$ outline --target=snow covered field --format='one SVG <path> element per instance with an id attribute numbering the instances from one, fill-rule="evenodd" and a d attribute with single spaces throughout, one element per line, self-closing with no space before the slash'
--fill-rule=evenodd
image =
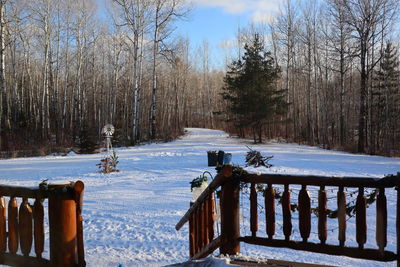
<path id="1" fill-rule="evenodd" d="M 271 162 L 274 166 L 270 171 L 279 173 L 342 176 L 382 176 L 400 171 L 400 159 L 352 154 L 292 144 L 271 143 L 264 145 L 253 145 L 249 142 L 235 138 L 229 138 L 227 134 L 221 131 L 190 128 L 186 136 L 173 142 L 145 145 L 137 147 L 117 149 L 120 172 L 106 175 L 98 173 L 96 165 L 104 154 L 84 155 L 54 156 L 0 160 L 0 183 L 12 185 L 38 185 L 43 179 L 49 179 L 49 183 L 56 183 L 81 180 L 85 183 L 84 208 L 83 212 L 86 259 L 89 266 L 117 266 L 121 264 L 128 266 L 157 266 L 181 262 L 188 259 L 188 228 L 186 224 L 178 233 L 174 227 L 187 210 L 191 196 L 189 182 L 206 170 L 215 174 L 214 167 L 207 167 L 206 150 L 224 150 L 233 154 L 232 162 L 244 166 L 244 154 L 248 151 L 246 144 L 266 155 L 273 155 Z M 242 244 L 242 254 L 268 258 L 345 266 L 395 266 L 395 263 L 382 263 L 370 261 L 362 261 L 345 257 L 336 257 L 286 249 L 276 249 Z M 395 250 L 395 195 L 394 190 L 387 190 L 389 225 L 388 249 Z M 350 219 L 347 234 L 349 242 L 355 238 L 354 226 Z M 367 210 L 369 222 L 374 222 L 374 206 Z M 375 244 L 374 232 L 369 231 L 367 243 Z M 334 243 L 338 234 L 330 231 L 328 243 Z M 317 239 L 315 226 L 311 239 Z M 330 223 L 335 220 L 328 219 L 328 229 Z M 248 228 L 241 231 L 249 233 Z"/>

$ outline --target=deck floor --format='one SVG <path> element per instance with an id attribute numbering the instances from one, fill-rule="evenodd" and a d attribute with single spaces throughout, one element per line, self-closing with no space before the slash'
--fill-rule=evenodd
<path id="1" fill-rule="evenodd" d="M 311 264 L 307 263 L 303 263 L 287 261 L 279 260 L 269 259 L 265 261 L 267 262 L 262 263 L 245 261 L 233 260 L 229 263 L 236 265 L 244 266 L 271 267 L 334 267 L 336 266 L 327 265 Z"/>

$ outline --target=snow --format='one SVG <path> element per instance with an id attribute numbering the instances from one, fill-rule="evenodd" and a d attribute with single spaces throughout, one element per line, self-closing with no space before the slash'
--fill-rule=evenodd
<path id="1" fill-rule="evenodd" d="M 207 150 L 222 150 L 232 153 L 232 163 L 244 166 L 245 153 L 249 150 L 246 145 L 267 155 L 274 155 L 270 162 L 275 166 L 270 169 L 248 169 L 257 172 L 266 172 L 311 175 L 380 177 L 400 171 L 400 159 L 329 151 L 314 147 L 274 142 L 262 145 L 254 145 L 248 140 L 229 137 L 226 133 L 216 130 L 189 128 L 185 136 L 173 142 L 152 144 L 134 147 L 117 149 L 120 173 L 100 174 L 96 165 L 105 154 L 81 155 L 71 153 L 66 156 L 54 156 L 0 160 L 0 184 L 37 186 L 43 179 L 49 179 L 49 183 L 63 183 L 71 181 L 82 180 L 85 184 L 84 207 L 83 206 L 85 250 L 88 266 L 157 266 L 185 262 L 188 258 L 188 228 L 186 224 L 180 231 L 175 231 L 175 225 L 187 210 L 192 196 L 189 182 L 206 170 L 215 174 L 215 168 L 207 166 Z M 394 262 L 384 263 L 291 250 L 241 244 L 242 254 L 262 259 L 268 258 L 345 266 L 395 266 Z M 395 203 L 396 195 L 394 190 L 387 190 L 388 208 L 388 249 L 395 252 Z M 328 243 L 337 244 L 336 220 L 328 219 L 328 226 L 330 230 Z M 354 244 L 355 234 L 354 219 L 349 219 L 347 232 L 348 244 Z M 242 234 L 249 234 L 248 213 L 244 207 Z M 367 210 L 368 222 L 375 225 L 374 204 Z M 375 230 L 368 232 L 368 244 L 375 246 Z M 260 236 L 264 235 L 263 214 L 260 210 Z M 314 224 L 310 240 L 318 240 L 317 230 Z M 247 195 L 242 195 L 242 201 L 246 202 Z M 277 214 L 277 222 L 282 218 Z M 299 236 L 295 231 L 293 237 Z M 277 232 L 281 231 L 278 224 Z M 293 221 L 297 219 L 294 213 Z"/>

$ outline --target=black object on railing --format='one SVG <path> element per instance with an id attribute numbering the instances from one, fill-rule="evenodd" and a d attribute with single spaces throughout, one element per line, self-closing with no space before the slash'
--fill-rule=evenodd
<path id="1" fill-rule="evenodd" d="M 224 156 L 225 152 L 221 150 L 219 151 L 218 152 L 218 165 L 222 166 L 224 163 Z"/>
<path id="2" fill-rule="evenodd" d="M 218 161 L 218 156 L 216 151 L 207 151 L 208 161 L 208 166 L 216 166 Z"/>

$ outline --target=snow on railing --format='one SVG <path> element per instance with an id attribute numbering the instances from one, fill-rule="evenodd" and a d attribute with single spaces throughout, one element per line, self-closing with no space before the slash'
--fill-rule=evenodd
<path id="1" fill-rule="evenodd" d="M 0 264 L 12 266 L 85 266 L 83 240 L 82 215 L 82 202 L 84 186 L 83 182 L 78 181 L 74 183 L 62 185 L 52 185 L 42 184 L 36 188 L 23 187 L 0 185 Z M 48 199 L 48 207 L 50 259 L 41 258 L 44 251 L 45 234 L 44 227 L 44 208 L 43 203 L 45 199 Z M 34 249 L 36 257 L 29 256 L 32 248 L 32 243 L 34 243 Z M 6 206 L 4 197 L 9 197 L 8 207 Z M 22 198 L 22 202 L 19 208 L 17 198 Z M 33 206 L 30 204 L 29 199 L 35 199 Z M 22 255 L 17 254 L 19 246 Z M 6 230 L 8 223 L 8 233 Z"/>
<path id="2" fill-rule="evenodd" d="M 240 182 L 232 174 L 232 166 L 225 165 L 214 180 L 191 207 L 176 226 L 177 231 L 189 220 L 190 258 L 195 259 L 207 256 L 219 247 L 221 254 L 235 255 L 240 252 L 240 242 L 264 246 L 288 248 L 333 255 L 339 255 L 363 259 L 381 261 L 396 261 L 400 267 L 400 192 L 397 190 L 397 212 L 396 217 L 397 251 L 386 251 L 388 226 L 387 219 L 387 202 L 384 188 L 394 188 L 398 190 L 400 183 L 400 173 L 382 178 L 304 176 L 269 174 L 245 174 L 240 176 Z M 367 221 L 366 217 L 367 199 L 364 193 L 364 188 L 371 188 L 377 191 L 372 198 L 376 199 L 376 219 L 375 232 L 376 248 L 365 248 L 367 237 Z M 328 212 L 327 205 L 328 201 L 326 187 L 337 188 L 336 202 L 338 206 L 334 216 L 337 220 L 339 245 L 327 244 L 328 235 L 327 222 Z M 247 184 L 250 189 L 250 199 L 249 204 L 251 236 L 240 236 L 240 218 L 239 183 Z M 352 208 L 355 215 L 357 247 L 345 246 L 346 240 L 346 223 L 348 219 L 349 205 L 346 205 L 346 188 L 358 188 L 355 204 Z M 210 229 L 214 227 L 214 221 L 210 220 L 214 215 L 214 208 L 209 209 L 212 193 L 221 186 L 220 204 L 221 212 L 221 235 L 214 239 L 206 236 L 206 232 L 210 233 Z M 276 231 L 275 227 L 276 223 L 276 192 L 274 185 L 284 187 L 283 193 L 279 196 L 282 210 L 282 227 L 284 239 L 275 239 Z M 258 202 L 259 192 L 255 189 L 260 187 L 268 186 L 263 190 L 265 218 L 266 237 L 258 236 Z M 309 242 L 311 227 L 311 215 L 312 211 L 318 215 L 318 236 L 319 242 Z M 296 240 L 293 236 L 292 211 L 294 205 L 298 212 L 298 226 L 301 240 Z M 317 208 L 312 208 L 310 195 L 307 186 L 318 186 Z M 301 186 L 296 204 L 292 204 L 290 194 L 291 187 Z"/>

